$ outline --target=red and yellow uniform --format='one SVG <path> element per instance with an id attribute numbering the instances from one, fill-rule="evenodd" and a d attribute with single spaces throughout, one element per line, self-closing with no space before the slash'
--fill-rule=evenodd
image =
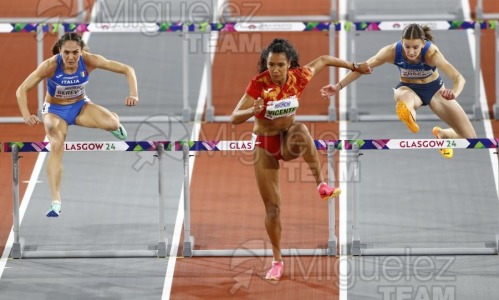
<path id="1" fill-rule="evenodd" d="M 264 102 L 264 109 L 259 113 L 255 114 L 255 118 L 260 119 L 267 119 L 271 120 L 282 117 L 287 117 L 295 114 L 298 107 L 298 100 L 306 86 L 312 77 L 311 69 L 299 67 L 300 68 L 289 69 L 287 75 L 287 79 L 284 85 L 280 86 L 272 81 L 268 70 L 260 74 L 253 78 L 246 89 L 246 93 L 255 99 L 262 98 Z M 282 139 L 287 132 L 283 132 L 273 136 L 264 136 L 258 135 L 254 137 L 256 146 L 264 149 L 274 156 L 278 160 L 282 159 L 281 150 Z"/>
<path id="2" fill-rule="evenodd" d="M 262 98 L 264 101 L 264 110 L 254 116 L 260 120 L 261 119 L 265 118 L 267 113 L 267 107 L 269 102 L 280 101 L 292 98 L 298 99 L 301 95 L 304 89 L 312 77 L 311 69 L 299 67 L 297 68 L 289 69 L 288 71 L 286 83 L 282 86 L 276 84 L 272 81 L 268 70 L 254 77 L 251 81 L 246 89 L 246 93 L 255 99 Z M 296 111 L 297 105 L 294 110 L 292 114 Z"/>

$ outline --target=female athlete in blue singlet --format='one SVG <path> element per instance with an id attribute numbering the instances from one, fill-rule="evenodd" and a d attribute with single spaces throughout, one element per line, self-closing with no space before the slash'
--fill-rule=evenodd
<path id="1" fill-rule="evenodd" d="M 133 68 L 129 66 L 116 61 L 108 60 L 102 56 L 90 53 L 81 37 L 75 33 L 65 33 L 53 47 L 53 56 L 40 64 L 36 70 L 32 72 L 18 88 L 16 94 L 19 107 L 26 124 L 30 126 L 41 123 L 36 114 L 31 114 L 28 108 L 28 91 L 38 85 L 42 80 L 46 80 L 47 90 L 42 111 L 43 121 L 47 137 L 50 143 L 51 147 L 47 162 L 47 173 L 52 199 L 51 209 L 45 214 L 49 217 L 56 217 L 60 215 L 61 209 L 61 197 L 60 192 L 62 169 L 62 161 L 63 149 L 69 124 L 92 128 L 97 128 L 109 131 L 118 138 L 122 140 L 126 139 L 126 131 L 120 123 L 117 115 L 105 108 L 90 101 L 85 92 L 85 87 L 88 82 L 90 73 L 96 69 L 102 69 L 126 75 L 129 88 L 129 96 L 125 98 L 125 105 L 130 106 L 137 105 L 138 99 L 137 81 Z"/>
<path id="2" fill-rule="evenodd" d="M 419 107 L 428 105 L 433 112 L 443 121 L 451 127 L 444 129 L 437 126 L 433 127 L 433 134 L 438 138 L 452 139 L 459 138 L 476 138 L 476 133 L 470 121 L 462 108 L 456 100 L 462 91 L 466 80 L 455 67 L 446 60 L 436 45 L 433 44 L 433 38 L 429 27 L 416 24 L 410 24 L 403 30 L 402 40 L 384 47 L 375 55 L 366 61 L 373 68 L 386 63 L 396 64 L 400 71 L 400 81 L 396 87 L 394 97 L 396 101 L 396 111 L 399 119 L 405 123 L 411 132 L 419 132 L 419 127 L 416 121 L 416 111 Z M 360 77 L 360 73 L 350 72 L 336 84 L 323 87 L 320 91 L 325 98 L 330 96 Z M 447 89 L 444 85 L 437 68 L 453 81 L 452 89 Z M 441 149 L 442 156 L 450 159 L 453 155 L 452 149 Z"/>

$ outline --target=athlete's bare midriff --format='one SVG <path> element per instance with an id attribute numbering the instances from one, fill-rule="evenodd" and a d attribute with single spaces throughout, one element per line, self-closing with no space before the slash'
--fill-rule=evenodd
<path id="1" fill-rule="evenodd" d="M 45 102 L 52 104 L 65 105 L 67 105 L 72 104 L 81 100 L 85 98 L 87 96 L 84 94 L 72 99 L 63 99 L 51 96 L 47 93 L 45 97 Z"/>
<path id="2" fill-rule="evenodd" d="M 265 136 L 271 136 L 279 134 L 282 132 L 287 130 L 295 121 L 294 115 L 290 116 L 284 117 L 272 120 L 255 118 L 255 123 L 253 131 L 255 134 Z"/>

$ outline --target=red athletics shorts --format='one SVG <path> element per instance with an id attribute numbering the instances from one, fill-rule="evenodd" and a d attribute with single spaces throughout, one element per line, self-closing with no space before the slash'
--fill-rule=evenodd
<path id="1" fill-rule="evenodd" d="M 255 146 L 259 147 L 266 150 L 268 152 L 277 160 L 279 160 L 283 158 L 281 154 L 281 146 L 283 138 L 284 138 L 285 132 L 282 133 L 277 135 L 271 136 L 265 136 L 255 135 L 256 137 L 254 141 L 255 141 Z"/>

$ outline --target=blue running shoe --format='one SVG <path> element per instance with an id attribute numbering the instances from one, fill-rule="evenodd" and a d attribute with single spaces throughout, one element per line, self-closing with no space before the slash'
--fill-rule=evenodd
<path id="1" fill-rule="evenodd" d="M 127 132 L 122 124 L 120 124 L 119 128 L 116 130 L 111 132 L 115 137 L 121 140 L 126 140 L 127 136 Z"/>
<path id="2" fill-rule="evenodd" d="M 46 214 L 47 217 L 58 217 L 61 213 L 61 202 L 59 201 L 53 201 L 50 209 Z"/>

